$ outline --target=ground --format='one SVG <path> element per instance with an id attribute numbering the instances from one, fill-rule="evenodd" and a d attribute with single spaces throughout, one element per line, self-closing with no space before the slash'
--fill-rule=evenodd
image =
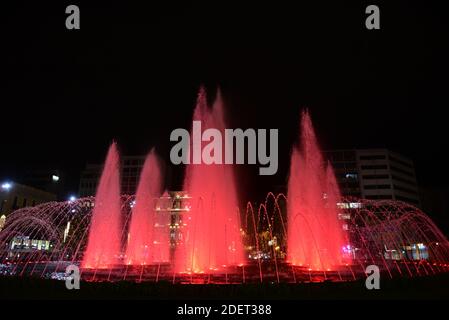
<path id="1" fill-rule="evenodd" d="M 198 299 L 207 300 L 221 299 L 228 300 L 258 299 L 269 300 L 318 300 L 341 299 L 358 299 L 362 300 L 371 299 L 449 299 L 449 274 L 440 274 L 435 276 L 412 278 L 402 278 L 381 281 L 381 290 L 367 290 L 364 281 L 291 284 L 272 284 L 268 283 L 260 284 L 226 285 L 174 285 L 170 283 L 143 283 L 121 282 L 112 283 L 104 282 L 81 282 L 79 290 L 66 290 L 64 281 L 9 277 L 0 277 L 0 299 L 146 299 L 169 300 L 194 300 Z"/>

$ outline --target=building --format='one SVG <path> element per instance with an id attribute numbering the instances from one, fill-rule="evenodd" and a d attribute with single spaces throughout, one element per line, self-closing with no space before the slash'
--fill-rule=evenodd
<path id="1" fill-rule="evenodd" d="M 135 194 L 138 184 L 140 173 L 145 161 L 145 156 L 124 156 L 121 160 L 120 170 L 121 184 L 121 193 L 126 194 Z M 103 165 L 95 164 L 87 164 L 85 170 L 81 173 L 79 189 L 79 197 L 94 196 L 99 182 L 103 167 Z"/>
<path id="2" fill-rule="evenodd" d="M 337 150 L 325 151 L 325 158 L 332 163 L 343 196 L 367 199 L 383 199 L 400 200 L 421 207 L 421 201 L 418 189 L 413 161 L 395 152 L 385 149 L 349 149 L 347 150 Z M 145 160 L 145 156 L 124 156 L 121 160 L 120 172 L 121 178 L 121 193 L 126 194 L 135 194 L 143 165 Z M 79 197 L 94 196 L 101 174 L 103 166 L 98 164 L 88 164 L 81 174 L 79 193 Z M 284 191 L 285 186 L 276 188 L 280 191 Z"/>
<path id="3" fill-rule="evenodd" d="M 399 154 L 386 149 L 355 149 L 353 150 L 341 150 L 325 151 L 326 158 L 332 163 L 343 196 L 352 196 L 367 199 L 388 199 L 404 201 L 420 207 L 421 205 L 413 161 Z"/>
<path id="4" fill-rule="evenodd" d="M 164 193 L 160 198 L 156 200 L 156 204 L 155 209 L 156 213 L 155 230 L 155 245 L 161 245 L 169 239 L 169 257 L 162 257 L 161 261 L 172 260 L 175 253 L 175 248 L 184 242 L 184 227 L 186 227 L 189 219 L 185 215 L 190 211 L 191 207 L 190 201 L 191 197 L 186 192 L 180 191 L 170 191 Z"/>
<path id="5" fill-rule="evenodd" d="M 12 212 L 20 208 L 34 206 L 42 203 L 56 200 L 56 195 L 36 188 L 16 183 L 10 182 L 4 182 L 0 187 L 0 230 L 2 229 L 6 221 L 8 215 Z"/>
<path id="6" fill-rule="evenodd" d="M 33 168 L 26 171 L 23 177 L 17 179 L 17 183 L 18 182 L 24 185 L 30 186 L 47 192 L 54 194 L 58 197 L 58 200 L 65 200 L 66 194 L 66 176 L 62 171 L 54 169 L 43 169 Z"/>
<path id="7" fill-rule="evenodd" d="M 99 181 L 102 169 L 102 165 L 94 164 L 87 164 L 85 169 L 81 172 L 79 188 L 79 196 L 81 197 L 94 196 L 96 191 L 97 186 Z"/>

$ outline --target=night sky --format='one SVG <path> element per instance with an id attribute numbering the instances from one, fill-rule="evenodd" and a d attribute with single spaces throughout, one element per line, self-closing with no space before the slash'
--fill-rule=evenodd
<path id="1" fill-rule="evenodd" d="M 323 149 L 385 147 L 402 153 L 415 161 L 419 185 L 426 187 L 448 187 L 447 154 L 449 133 L 446 112 L 448 106 L 449 40 L 447 13 L 437 3 L 400 1 L 394 3 L 350 1 L 289 1 L 243 3 L 228 1 L 221 4 L 208 2 L 132 5 L 122 1 L 115 4 L 74 1 L 51 4 L 18 2 L 13 6 L 1 5 L 5 14 L 0 23 L 2 32 L 0 105 L 1 111 L 0 178 L 15 180 L 31 167 L 59 169 L 68 173 L 68 189 L 77 191 L 79 173 L 87 162 L 102 162 L 111 140 L 118 141 L 121 152 L 127 155 L 146 154 L 154 145 L 162 157 L 169 160 L 170 132 L 179 127 L 189 128 L 198 88 L 203 83 L 213 98 L 216 87 L 220 86 L 228 108 L 229 127 L 280 129 L 280 167 L 276 177 L 257 176 L 257 166 L 240 168 L 242 186 L 249 189 L 255 186 L 268 190 L 274 185 L 285 183 L 291 145 L 297 135 L 300 108 L 309 108 Z M 368 4 L 378 4 L 381 12 L 381 30 L 368 31 L 365 27 L 365 9 Z M 67 30 L 65 8 L 68 4 L 78 4 L 81 12 L 81 30 Z"/>

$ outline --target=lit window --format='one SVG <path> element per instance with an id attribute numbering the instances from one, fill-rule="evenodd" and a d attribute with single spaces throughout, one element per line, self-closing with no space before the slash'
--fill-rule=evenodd
<path id="1" fill-rule="evenodd" d="M 362 207 L 362 204 L 360 203 L 354 202 L 356 203 L 349 203 L 349 207 L 353 209 L 357 209 Z"/>
<path id="2" fill-rule="evenodd" d="M 338 219 L 341 220 L 350 220 L 351 218 L 350 214 L 346 213 L 342 213 L 338 214 Z"/>
<path id="3" fill-rule="evenodd" d="M 349 209 L 349 204 L 347 203 L 337 203 L 337 207 L 341 209 Z"/>
<path id="4" fill-rule="evenodd" d="M 6 220 L 6 216 L 4 215 L 3 214 L 0 218 L 0 230 L 2 230 L 5 224 Z"/>

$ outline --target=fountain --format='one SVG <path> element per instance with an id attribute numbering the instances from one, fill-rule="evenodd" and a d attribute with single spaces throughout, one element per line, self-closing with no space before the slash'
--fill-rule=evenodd
<path id="1" fill-rule="evenodd" d="M 153 149 L 147 157 L 143 167 L 138 186 L 135 200 L 132 204 L 132 214 L 127 241 L 126 258 L 126 263 L 130 265 L 147 265 L 158 262 L 168 262 L 169 256 L 169 243 L 168 239 L 162 239 L 159 231 L 161 228 L 155 226 L 157 220 L 154 200 L 160 197 L 163 191 L 160 161 L 155 153 Z"/>
<path id="2" fill-rule="evenodd" d="M 115 142 L 109 148 L 96 196 L 61 202 L 52 202 L 16 210 L 7 217 L 4 227 L 0 232 L 0 274 L 4 276 L 20 276 L 62 279 L 67 266 L 75 264 L 81 267 L 81 278 L 86 281 L 117 281 L 191 283 L 239 283 L 282 282 L 293 283 L 331 281 L 352 281 L 366 277 L 366 266 L 375 265 L 389 278 L 431 275 L 449 271 L 449 242 L 429 217 L 419 209 L 402 201 L 382 200 L 370 200 L 341 197 L 333 169 L 322 156 L 308 112 L 302 112 L 300 128 L 300 144 L 292 149 L 287 195 L 269 193 L 264 202 L 257 205 L 249 201 L 245 210 L 239 210 L 233 164 L 208 165 L 198 162 L 187 165 L 183 192 L 163 192 L 161 163 L 154 150 L 149 153 L 142 170 L 136 195 L 120 195 L 119 156 Z M 203 128 L 225 129 L 224 106 L 219 92 L 211 109 L 207 106 L 205 90 L 199 92 L 193 119 L 201 122 Z"/>
<path id="3" fill-rule="evenodd" d="M 336 204 L 340 201 L 340 194 L 331 165 L 326 164 L 320 151 L 309 113 L 304 110 L 301 120 L 301 148 L 294 147 L 292 152 L 288 185 L 288 258 L 292 264 L 306 267 L 313 270 L 330 270 L 342 264 L 343 230 L 338 220 L 338 213 Z"/>
<path id="4" fill-rule="evenodd" d="M 120 188 L 119 163 L 119 157 L 116 143 L 112 143 L 109 149 L 101 178 L 98 187 L 95 199 L 95 204 L 92 215 L 87 247 L 84 256 L 82 266 L 86 268 L 106 268 L 119 262 L 119 255 L 121 251 L 120 233 L 121 227 Z"/>
<path id="5" fill-rule="evenodd" d="M 234 178 L 233 166 L 226 164 L 215 164 L 211 165 L 201 164 L 188 164 L 186 170 L 184 187 L 192 198 L 190 211 L 183 218 L 184 229 L 182 243 L 177 251 L 175 264 L 177 271 L 185 271 L 198 273 L 214 271 L 232 265 L 239 265 L 243 263 L 243 249 L 240 231 L 240 219 L 238 211 L 237 193 Z M 224 135 L 225 126 L 223 104 L 219 91 L 211 110 L 207 106 L 205 90 L 201 89 L 199 93 L 197 103 L 193 117 L 193 121 L 201 121 L 203 129 L 214 128 L 218 130 Z"/>

